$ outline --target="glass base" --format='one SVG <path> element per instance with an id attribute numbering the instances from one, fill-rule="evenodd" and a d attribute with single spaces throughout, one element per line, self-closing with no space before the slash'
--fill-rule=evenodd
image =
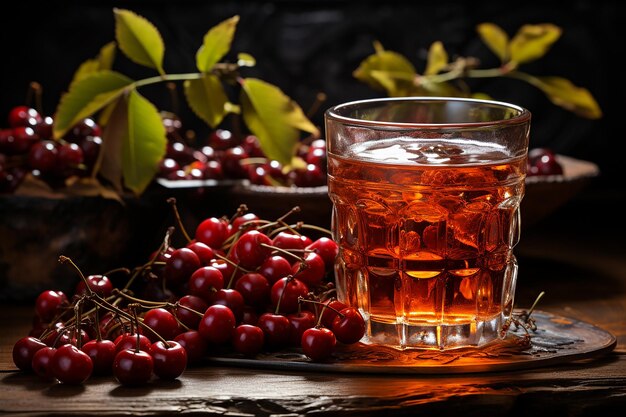
<path id="1" fill-rule="evenodd" d="M 373 320 L 365 313 L 361 311 L 366 321 L 367 327 L 366 333 L 361 342 L 368 344 L 380 344 L 400 349 L 415 348 L 438 349 L 446 349 L 473 346 L 480 346 L 500 338 L 500 329 L 505 319 L 501 314 L 484 320 L 478 319 L 471 322 L 447 325 L 426 323 L 422 324 L 392 323 Z"/>

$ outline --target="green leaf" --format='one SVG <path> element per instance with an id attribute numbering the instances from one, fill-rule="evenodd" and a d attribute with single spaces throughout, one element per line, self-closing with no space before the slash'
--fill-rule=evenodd
<path id="1" fill-rule="evenodd" d="M 509 38 L 506 32 L 501 28 L 499 26 L 492 23 L 482 23 L 477 26 L 477 31 L 482 40 L 487 46 L 503 63 L 508 61 L 509 57 Z"/>
<path id="2" fill-rule="evenodd" d="M 118 193 L 123 192 L 122 181 L 123 172 L 122 169 L 122 149 L 128 133 L 128 112 L 127 97 L 121 96 L 116 101 L 111 103 L 108 108 L 112 109 L 106 126 L 103 131 L 102 146 L 100 154 L 101 162 L 98 173 L 105 179 L 109 181 Z"/>
<path id="3" fill-rule="evenodd" d="M 116 38 L 120 48 L 129 59 L 138 64 L 153 68 L 157 70 L 162 76 L 164 73 L 163 68 L 164 44 L 161 35 L 155 26 L 143 17 L 138 15 L 131 11 L 117 8 L 114 10 L 116 25 L 115 30 Z"/>
<path id="4" fill-rule="evenodd" d="M 565 78 L 552 76 L 538 77 L 527 75 L 527 81 L 543 91 L 548 97 L 552 103 L 573 112 L 581 117 L 592 119 L 598 119 L 602 117 L 602 112 L 597 102 L 589 91 L 586 89 L 575 85 Z"/>
<path id="5" fill-rule="evenodd" d="M 434 75 L 438 73 L 445 68 L 448 64 L 448 55 L 444 47 L 442 42 L 436 40 L 430 47 L 428 52 L 427 63 L 424 75 Z"/>
<path id="6" fill-rule="evenodd" d="M 382 47 L 379 43 L 375 45 L 376 53 L 371 55 L 361 62 L 359 66 L 353 73 L 354 77 L 367 84 L 374 89 L 386 91 L 389 96 L 404 96 L 409 94 L 413 87 L 413 80 L 417 73 L 412 63 L 399 53 L 382 49 Z"/>
<path id="7" fill-rule="evenodd" d="M 526 63 L 537 59 L 544 56 L 554 42 L 559 39 L 562 31 L 559 27 L 552 24 L 540 24 L 536 25 L 523 25 L 511 41 L 509 46 L 510 52 L 510 60 L 518 63 Z"/>
<path id="8" fill-rule="evenodd" d="M 312 133 L 318 133 L 318 129 L 314 126 L 304 114 L 300 106 L 283 93 L 278 87 L 258 79 L 252 78 L 243 79 L 240 100 L 244 121 L 253 134 L 259 138 L 261 147 L 268 158 L 276 160 L 287 166 L 291 161 L 296 146 L 299 141 L 300 130 Z"/>
<path id="9" fill-rule="evenodd" d="M 115 100 L 134 81 L 129 78 L 119 73 L 106 70 L 102 70 L 91 74 L 71 84 L 69 90 L 61 99 L 55 114 L 55 122 L 53 128 L 54 137 L 58 139 L 62 137 L 66 132 L 78 122 L 96 112 L 109 103 Z"/>
<path id="10" fill-rule="evenodd" d="M 161 117 L 157 108 L 135 90 L 131 90 L 128 99 L 128 131 L 122 149 L 122 167 L 125 186 L 137 194 L 141 194 L 153 179 L 158 170 L 159 163 L 165 155 L 167 142 L 166 133 Z"/>
<path id="11" fill-rule="evenodd" d="M 256 59 L 251 55 L 247 53 L 239 53 L 237 57 L 237 64 L 241 67 L 254 67 L 256 64 Z"/>
<path id="12" fill-rule="evenodd" d="M 95 72 L 102 70 L 110 70 L 114 61 L 116 46 L 115 42 L 109 42 L 100 49 L 98 56 L 94 59 L 89 59 L 82 63 L 74 74 L 72 81 L 72 83 L 78 81 Z"/>
<path id="13" fill-rule="evenodd" d="M 201 79 L 187 80 L 184 84 L 184 90 L 185 96 L 190 107 L 196 115 L 206 122 L 210 127 L 215 128 L 219 125 L 227 113 L 226 104 L 228 100 L 221 82 L 217 76 L 207 73 Z"/>
<path id="14" fill-rule="evenodd" d="M 226 54 L 230 49 L 231 45 L 239 18 L 240 16 L 236 15 L 223 21 L 209 30 L 204 36 L 203 43 L 197 52 L 196 57 L 196 65 L 199 71 L 204 72 L 210 72 L 215 64 L 219 62 Z"/>

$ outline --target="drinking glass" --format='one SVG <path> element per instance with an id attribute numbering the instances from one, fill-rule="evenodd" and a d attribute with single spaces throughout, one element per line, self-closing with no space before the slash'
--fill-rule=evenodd
<path id="1" fill-rule="evenodd" d="M 340 250 L 335 266 L 337 297 L 342 301 L 357 308 L 366 320 L 367 330 L 363 342 L 405 348 L 431 348 L 442 349 L 483 345 L 503 337 L 502 325 L 512 312 L 518 267 L 513 250 L 520 237 L 520 202 L 523 196 L 531 115 L 529 111 L 516 105 L 496 101 L 456 98 L 409 97 L 356 101 L 338 105 L 325 112 L 329 194 L 333 204 L 332 231 Z"/>

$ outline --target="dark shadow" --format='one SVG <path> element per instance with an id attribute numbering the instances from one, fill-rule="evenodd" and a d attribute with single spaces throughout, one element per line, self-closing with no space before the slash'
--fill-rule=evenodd
<path id="1" fill-rule="evenodd" d="M 154 384 L 149 383 L 144 385 L 138 386 L 128 386 L 120 385 L 110 391 L 109 390 L 109 395 L 115 397 L 140 397 L 149 395 L 155 388 Z"/>
<path id="2" fill-rule="evenodd" d="M 58 383 L 58 384 L 51 385 L 48 389 L 43 390 L 43 394 L 50 397 L 64 398 L 77 396 L 83 394 L 86 388 L 83 384 L 75 385 Z"/>
<path id="3" fill-rule="evenodd" d="M 12 372 L 7 375 L 2 377 L 1 382 L 2 384 L 11 385 L 18 385 L 22 387 L 27 390 L 42 390 L 50 386 L 53 381 L 45 380 L 31 373 L 22 372 L 16 371 L 17 372 Z"/>

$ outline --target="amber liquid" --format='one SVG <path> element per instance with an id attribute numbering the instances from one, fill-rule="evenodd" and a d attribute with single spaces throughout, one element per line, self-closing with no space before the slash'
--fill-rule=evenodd
<path id="1" fill-rule="evenodd" d="M 512 301 L 510 284 L 512 249 L 519 237 L 519 203 L 523 195 L 525 158 L 509 158 L 498 148 L 474 144 L 468 146 L 453 140 L 442 142 L 397 139 L 358 144 L 345 157 L 329 154 L 329 193 L 334 205 L 333 220 L 333 234 L 341 249 L 337 266 L 338 292 L 341 299 L 358 308 L 372 322 L 414 325 L 440 325 L 470 324 L 500 316 Z"/>

